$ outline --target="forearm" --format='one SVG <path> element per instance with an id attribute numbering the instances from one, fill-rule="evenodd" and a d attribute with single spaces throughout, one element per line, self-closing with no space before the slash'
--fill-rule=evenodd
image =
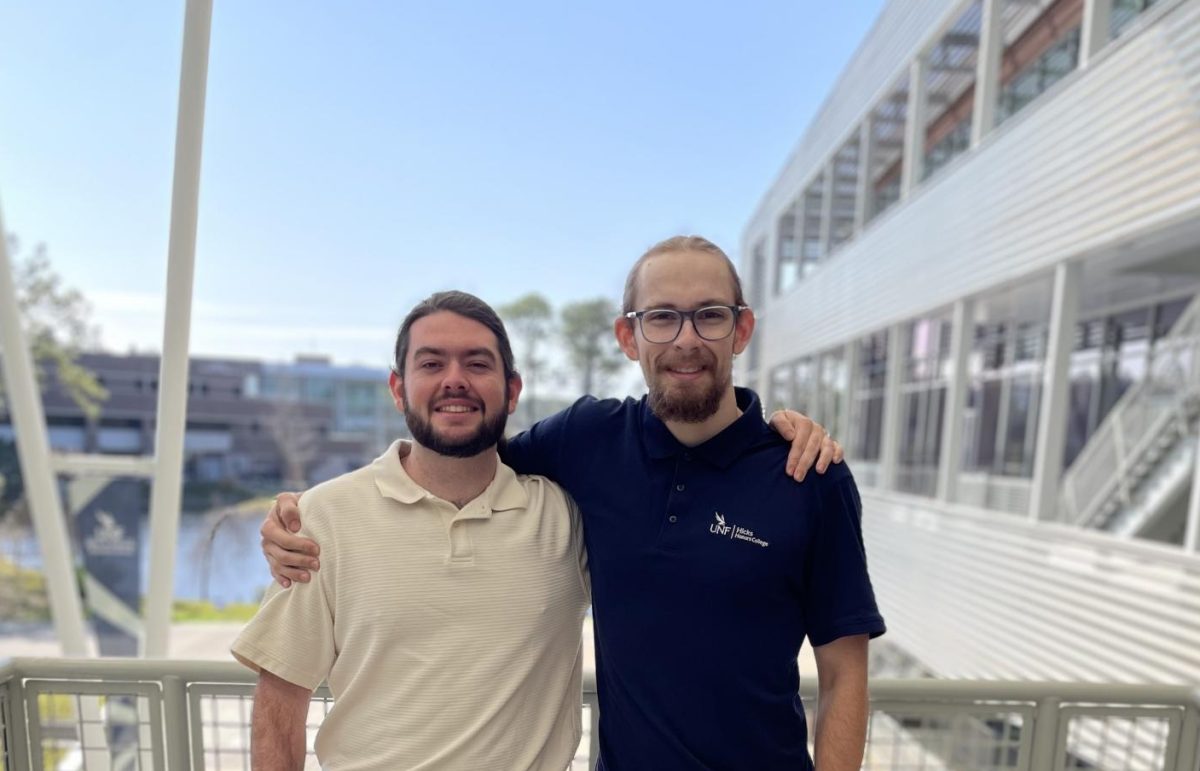
<path id="1" fill-rule="evenodd" d="M 866 737 L 868 717 L 868 695 L 866 682 L 846 682 L 820 692 L 815 730 L 815 766 L 818 771 L 856 771 L 861 767 Z"/>
<path id="2" fill-rule="evenodd" d="M 305 724 L 311 692 L 263 671 L 256 688 L 252 719 L 251 744 L 252 768 L 256 771 L 298 771 L 305 766 Z"/>

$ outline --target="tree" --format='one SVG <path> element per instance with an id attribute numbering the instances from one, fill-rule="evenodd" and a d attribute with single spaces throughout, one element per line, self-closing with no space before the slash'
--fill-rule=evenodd
<path id="1" fill-rule="evenodd" d="M 97 331 L 89 322 L 90 306 L 78 290 L 64 287 L 61 277 L 53 271 L 44 245 L 39 244 L 30 258 L 23 262 L 17 260 L 18 241 L 10 234 L 7 241 L 13 264 L 16 299 L 27 343 L 30 347 L 38 383 L 44 387 L 48 370 L 91 421 L 99 415 L 99 406 L 109 395 L 91 372 L 77 363 L 79 351 L 96 343 Z M 0 442 L 0 518 L 9 510 L 20 512 L 23 487 L 14 445 Z M 0 411 L 5 408 L 4 380 L 0 377 Z"/>
<path id="2" fill-rule="evenodd" d="M 561 312 L 561 335 L 567 351 L 569 363 L 578 375 L 582 393 L 591 394 L 602 389 L 606 385 L 608 377 L 620 370 L 622 361 L 620 352 L 615 343 L 612 324 L 618 313 L 616 308 L 608 299 L 598 298 L 564 305 Z"/>
<path id="3" fill-rule="evenodd" d="M 31 257 L 23 262 L 17 260 L 18 240 L 10 235 L 8 241 L 10 254 L 14 255 L 14 279 L 18 307 L 39 383 L 44 386 L 47 371 L 52 372 L 59 383 L 90 420 L 98 417 L 100 405 L 109 395 L 91 372 L 77 363 L 81 349 L 96 346 L 97 329 L 89 323 L 90 305 L 78 290 L 65 287 L 60 276 L 52 268 L 43 243 L 36 246 Z M 0 379 L 0 408 L 4 408 L 4 387 Z"/>
<path id="4" fill-rule="evenodd" d="M 553 324 L 553 309 L 549 301 L 539 293 L 533 292 L 523 296 L 512 302 L 499 308 L 498 312 L 521 343 L 521 352 L 518 369 L 521 373 L 524 385 L 522 397 L 527 406 L 528 415 L 538 418 L 536 399 L 537 388 L 545 376 L 546 361 L 539 355 L 540 343 L 551 333 Z"/>

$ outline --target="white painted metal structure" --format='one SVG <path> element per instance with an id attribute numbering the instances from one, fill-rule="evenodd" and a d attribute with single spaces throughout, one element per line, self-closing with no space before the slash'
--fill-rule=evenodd
<path id="1" fill-rule="evenodd" d="M 64 653 L 77 656 L 89 654 L 62 507 L 55 484 L 54 473 L 69 473 L 152 476 L 150 570 L 143 655 L 165 656 L 174 588 L 174 563 L 177 547 L 187 400 L 188 356 L 204 111 L 212 5 L 211 0 L 186 0 L 168 262 L 168 272 L 155 453 L 154 459 L 51 455 L 46 435 L 46 425 L 28 348 L 21 329 L 11 268 L 4 239 L 0 237 L 0 349 L 6 354 L 4 367 L 22 472 L 42 554 L 52 614 Z M 6 232 L 0 218 L 0 235 Z"/>
<path id="2" fill-rule="evenodd" d="M 1200 737 L 1200 692 L 1177 686 L 1100 685 L 1084 683 L 1006 683 L 975 681 L 895 680 L 873 682 L 865 769 L 918 768 L 927 769 L 986 768 L 998 771 L 1063 771 L 1081 767 L 1167 771 L 1194 771 Z M 0 755 L 0 766 L 41 770 L 45 747 L 72 750 L 85 730 L 75 714 L 39 715 L 36 698 L 43 693 L 74 696 L 125 695 L 137 698 L 138 712 L 127 717 L 142 726 L 138 748 L 141 768 L 177 770 L 249 766 L 249 703 L 253 694 L 254 674 L 234 663 L 20 659 L 0 664 L 0 712 L 7 756 Z M 584 739 L 572 769 L 595 767 L 598 713 L 594 681 L 584 683 Z M 319 724 L 328 708 L 327 691 L 318 691 L 309 714 L 310 729 Z M 800 691 L 812 723 L 816 683 L 805 683 Z"/>
<path id="3" fill-rule="evenodd" d="M 22 328 L 12 270 L 7 250 L 6 229 L 0 215 L 0 349 L 4 354 L 4 373 L 8 400 L 14 426 L 21 438 L 17 448 L 26 492 L 42 555 L 47 589 L 57 636 L 66 655 L 89 655 L 83 624 L 82 604 L 76 588 L 64 515 L 51 465 L 46 425 L 31 355 Z"/>
<path id="4" fill-rule="evenodd" d="M 146 603 L 146 635 L 143 655 L 158 657 L 166 656 L 171 609 L 174 596 L 174 567 L 179 527 L 187 398 L 188 362 L 204 112 L 212 9 L 212 0 L 186 0 L 170 230 L 164 330 L 155 449 L 155 472 L 151 495 L 150 525 L 151 529 L 149 582 Z"/>

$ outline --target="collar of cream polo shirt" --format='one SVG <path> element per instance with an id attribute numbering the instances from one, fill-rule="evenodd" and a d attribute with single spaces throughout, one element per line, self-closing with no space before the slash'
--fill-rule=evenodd
<path id="1" fill-rule="evenodd" d="M 400 459 L 411 452 L 412 443 L 407 440 L 395 440 L 385 453 L 371 464 L 377 488 L 382 496 L 409 505 L 425 499 L 453 505 L 434 495 L 415 482 L 403 467 Z M 493 512 L 526 508 L 529 504 L 529 496 L 514 471 L 502 462 L 498 462 L 494 478 L 481 494 L 457 511 L 452 521 L 468 519 L 490 519 Z"/>

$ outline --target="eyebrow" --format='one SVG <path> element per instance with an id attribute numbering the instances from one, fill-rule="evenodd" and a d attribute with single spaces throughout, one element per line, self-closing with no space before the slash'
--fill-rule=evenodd
<path id="1" fill-rule="evenodd" d="M 466 357 L 479 356 L 485 357 L 494 362 L 497 358 L 491 349 L 485 347 L 469 348 L 459 355 Z M 416 349 L 413 354 L 414 359 L 423 355 L 445 357 L 449 355 L 445 349 L 426 346 Z"/>
<path id="2" fill-rule="evenodd" d="M 730 302 L 726 302 L 720 299 L 709 298 L 701 301 L 693 306 L 696 309 L 714 306 L 734 305 Z M 679 305 L 668 302 L 663 302 L 659 303 L 647 303 L 645 309 L 649 310 L 658 309 L 669 309 L 676 310 L 681 309 Z"/>

